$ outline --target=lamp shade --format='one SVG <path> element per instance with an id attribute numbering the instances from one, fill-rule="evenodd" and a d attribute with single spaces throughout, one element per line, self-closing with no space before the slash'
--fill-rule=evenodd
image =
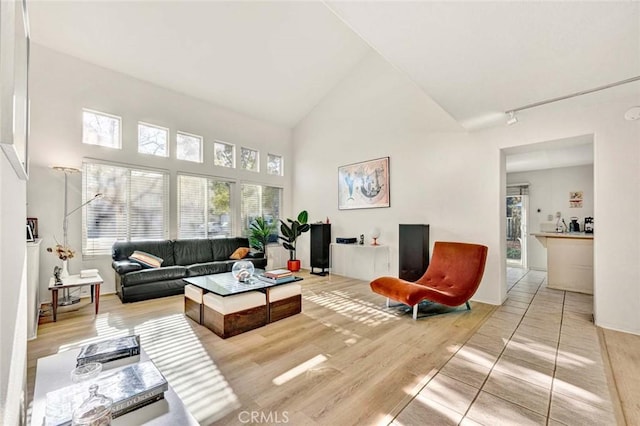
<path id="1" fill-rule="evenodd" d="M 380 236 L 381 231 L 380 230 L 378 227 L 374 227 L 371 231 L 371 237 L 375 239 L 379 238 Z"/>

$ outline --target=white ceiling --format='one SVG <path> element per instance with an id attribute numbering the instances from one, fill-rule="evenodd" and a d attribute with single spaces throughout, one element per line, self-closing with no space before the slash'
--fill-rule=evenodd
<path id="1" fill-rule="evenodd" d="M 438 103 L 466 128 L 481 126 L 484 118 L 503 117 L 500 113 L 539 101 L 566 95 L 640 75 L 640 2 L 584 2 L 580 1 L 530 2 L 395 2 L 329 2 L 330 6 L 381 54 L 416 82 Z"/>
<path id="2" fill-rule="evenodd" d="M 291 127 L 297 124 L 371 49 L 320 2 L 308 2 L 128 1 L 29 1 L 31 35 L 34 42 L 104 67 L 112 69 L 256 118 Z"/>
<path id="3" fill-rule="evenodd" d="M 469 129 L 504 123 L 504 111 L 538 101 L 561 96 L 640 75 L 640 2 L 411 2 L 405 1 L 315 2 L 127 1 L 123 2 L 30 0 L 31 33 L 34 42 L 85 60 L 260 119 L 293 127 L 373 49 L 400 70 L 463 126 Z M 640 84 L 630 84 L 609 93 L 618 96 L 640 93 Z"/>

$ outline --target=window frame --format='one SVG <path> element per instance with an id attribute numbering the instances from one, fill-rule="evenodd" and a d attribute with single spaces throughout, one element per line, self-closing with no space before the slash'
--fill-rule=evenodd
<path id="1" fill-rule="evenodd" d="M 161 126 L 142 121 L 138 121 L 137 130 L 137 153 L 139 154 L 162 158 L 170 158 L 170 141 L 171 143 L 170 136 L 170 129 L 166 127 Z M 166 135 L 166 155 L 162 155 L 150 153 L 140 152 L 140 127 L 142 126 L 163 130 L 165 131 Z"/>
<path id="2" fill-rule="evenodd" d="M 95 110 L 88 108 L 82 108 L 82 121 L 81 140 L 84 145 L 86 145 L 122 150 L 123 141 L 122 140 L 122 117 L 116 115 Z M 84 114 L 86 113 L 98 115 L 109 118 L 116 119 L 118 123 L 118 130 L 117 134 L 118 142 L 117 146 L 113 146 L 90 143 L 85 141 L 85 135 Z"/>
<path id="3" fill-rule="evenodd" d="M 176 130 L 176 159 L 182 161 L 187 161 L 193 163 L 202 164 L 204 161 L 204 137 L 202 136 L 187 132 Z M 199 160 L 196 161 L 182 158 L 179 158 L 178 155 L 179 150 L 178 147 L 178 138 L 180 135 L 199 139 L 200 143 L 199 156 Z"/>
<path id="4" fill-rule="evenodd" d="M 240 149 L 240 161 L 239 170 L 243 170 L 256 173 L 260 173 L 260 151 L 257 149 L 241 146 Z M 242 165 L 242 154 L 243 150 L 252 151 L 256 153 L 256 158 L 255 162 L 256 166 L 255 170 L 253 169 L 244 168 Z"/>
<path id="5" fill-rule="evenodd" d="M 284 176 L 284 156 L 278 154 L 268 153 L 267 152 L 266 163 L 266 173 L 267 175 L 276 176 Z M 269 157 L 276 157 L 280 158 L 280 164 L 279 173 L 270 173 L 269 170 Z"/>
<path id="6" fill-rule="evenodd" d="M 221 167 L 229 169 L 236 169 L 237 155 L 236 149 L 236 145 L 231 143 L 226 142 L 219 140 L 214 140 L 213 145 L 214 143 L 213 162 L 215 167 Z M 217 161 L 216 154 L 216 145 L 224 145 L 232 147 L 232 154 L 231 165 L 227 166 L 228 165 L 218 164 L 215 162 Z"/>

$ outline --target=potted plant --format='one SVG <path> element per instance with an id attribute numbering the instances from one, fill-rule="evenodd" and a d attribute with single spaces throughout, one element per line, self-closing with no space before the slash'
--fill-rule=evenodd
<path id="1" fill-rule="evenodd" d="M 283 241 L 283 245 L 290 253 L 290 259 L 287 263 L 287 269 L 293 272 L 296 272 L 300 270 L 300 261 L 296 257 L 296 239 L 303 233 L 309 231 L 310 226 L 307 222 L 308 218 L 308 214 L 306 210 L 304 210 L 299 213 L 296 220 L 288 218 L 287 223 L 280 219 L 281 226 L 280 227 L 281 234 L 278 238 Z"/>
<path id="2" fill-rule="evenodd" d="M 249 242 L 251 247 L 265 254 L 266 258 L 266 247 L 269 241 L 269 237 L 276 232 L 276 225 L 273 223 L 269 223 L 265 220 L 264 215 L 256 218 L 251 222 L 250 229 Z"/>

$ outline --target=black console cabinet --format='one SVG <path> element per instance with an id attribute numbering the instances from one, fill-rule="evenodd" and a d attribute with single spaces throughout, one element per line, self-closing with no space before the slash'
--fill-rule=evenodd
<path id="1" fill-rule="evenodd" d="M 429 225 L 421 224 L 399 224 L 399 278 L 409 281 L 415 281 L 422 277 L 429 264 Z"/>
<path id="2" fill-rule="evenodd" d="M 319 223 L 311 224 L 310 262 L 312 274 L 321 275 L 327 275 L 325 269 L 329 269 L 330 258 L 331 228 L 331 224 Z M 314 272 L 314 268 L 321 268 L 322 272 Z"/>

